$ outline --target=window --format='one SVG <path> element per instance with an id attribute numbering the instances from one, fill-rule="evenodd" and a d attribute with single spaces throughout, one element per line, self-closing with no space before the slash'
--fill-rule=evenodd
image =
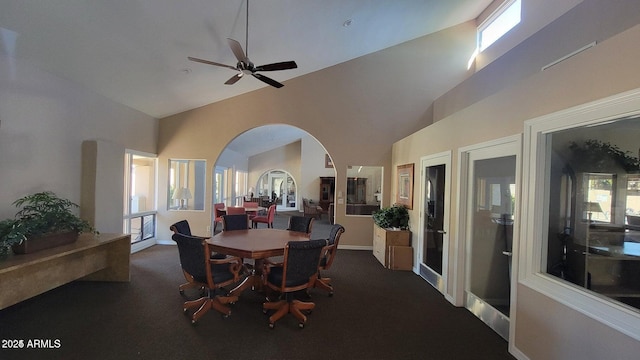
<path id="1" fill-rule="evenodd" d="M 478 27 L 478 47 L 480 51 L 483 51 L 518 24 L 521 22 L 521 0 L 507 1 L 501 6 Z"/>
<path id="2" fill-rule="evenodd" d="M 521 282 L 597 320 L 609 325 L 640 341 L 640 227 L 635 216 L 640 208 L 638 189 L 640 177 L 640 155 L 637 140 L 640 136 L 640 90 L 626 93 L 530 121 L 525 124 L 525 147 L 530 155 L 523 166 L 524 190 L 524 202 L 530 205 L 523 207 L 523 240 L 526 244 L 520 254 L 523 264 Z"/>
<path id="3" fill-rule="evenodd" d="M 123 232 L 131 235 L 131 241 L 133 245 L 155 237 L 156 223 L 156 160 L 155 155 L 135 153 L 128 151 L 125 154 L 125 188 L 123 193 L 125 197 L 123 213 Z"/>
<path id="4" fill-rule="evenodd" d="M 169 159 L 169 169 L 168 210 L 204 210 L 205 196 L 206 164 L 205 160 Z"/>
<path id="5" fill-rule="evenodd" d="M 370 215 L 374 212 L 380 209 L 382 182 L 382 167 L 376 166 L 349 166 L 347 172 L 346 215 Z"/>

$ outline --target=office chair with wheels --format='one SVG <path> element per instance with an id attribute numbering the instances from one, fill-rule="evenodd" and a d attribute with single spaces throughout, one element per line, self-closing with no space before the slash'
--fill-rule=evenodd
<path id="1" fill-rule="evenodd" d="M 223 295 L 215 294 L 222 291 L 225 286 L 240 282 L 243 278 L 241 274 L 246 274 L 240 258 L 234 257 L 228 257 L 224 259 L 211 259 L 209 246 L 206 241 L 200 238 L 176 233 L 171 237 L 178 245 L 181 266 L 183 271 L 191 275 L 196 282 L 205 284 L 207 295 L 199 299 L 184 302 L 183 309 L 185 313 L 192 308 L 198 308 L 191 317 L 193 325 L 207 312 L 211 309 L 215 309 L 227 317 L 232 313 L 227 304 L 237 302 L 238 296 L 228 296 L 226 290 Z"/>
<path id="2" fill-rule="evenodd" d="M 328 244 L 323 250 L 319 265 L 318 277 L 314 285 L 314 287 L 323 289 L 329 292 L 329 296 L 333 296 L 333 289 L 330 278 L 321 276 L 321 271 L 328 270 L 331 266 L 335 258 L 338 249 L 338 245 L 341 234 L 344 233 L 345 229 L 341 224 L 334 224 L 331 229 Z"/>
<path id="3" fill-rule="evenodd" d="M 292 231 L 306 233 L 309 237 L 311 234 L 314 218 L 310 217 L 298 216 L 290 216 L 288 224 L 287 230 Z"/>
<path id="4" fill-rule="evenodd" d="M 275 328 L 275 322 L 288 313 L 292 314 L 299 320 L 299 327 L 303 328 L 307 321 L 307 317 L 301 311 L 306 310 L 311 311 L 316 305 L 312 302 L 306 302 L 295 299 L 294 292 L 312 287 L 317 278 L 318 268 L 321 252 L 327 244 L 327 240 L 297 241 L 290 241 L 285 248 L 283 264 L 274 264 L 266 260 L 264 264 L 263 275 L 264 286 L 281 293 L 279 301 L 263 303 L 263 310 L 266 314 L 270 310 L 277 310 L 274 314 L 269 317 L 269 328 Z"/>

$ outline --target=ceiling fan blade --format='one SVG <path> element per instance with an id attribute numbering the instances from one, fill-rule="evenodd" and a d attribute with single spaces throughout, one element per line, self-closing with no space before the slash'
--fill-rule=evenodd
<path id="1" fill-rule="evenodd" d="M 228 38 L 227 37 L 228 43 L 237 60 L 240 61 L 246 62 L 247 57 L 244 52 L 240 43 L 234 39 Z"/>
<path id="2" fill-rule="evenodd" d="M 234 70 L 238 70 L 237 68 L 232 66 L 214 62 L 212 61 L 196 58 L 193 57 L 189 57 L 187 58 L 191 61 L 203 63 L 205 64 L 217 66 L 229 68 Z"/>
<path id="3" fill-rule="evenodd" d="M 281 62 L 269 64 L 258 66 L 255 69 L 255 71 L 272 71 L 285 70 L 297 68 L 297 65 L 295 61 L 284 61 L 286 62 Z"/>
<path id="4" fill-rule="evenodd" d="M 284 85 L 272 79 L 260 74 L 254 73 L 252 75 L 259 80 L 264 82 L 274 87 L 279 88 L 283 87 Z"/>
<path id="5" fill-rule="evenodd" d="M 239 72 L 239 73 L 235 75 L 229 79 L 225 82 L 225 85 L 230 85 L 234 84 L 242 78 L 244 74 L 241 72 Z"/>

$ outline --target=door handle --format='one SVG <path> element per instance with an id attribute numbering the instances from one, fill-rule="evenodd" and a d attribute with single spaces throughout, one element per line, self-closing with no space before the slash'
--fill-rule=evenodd
<path id="1" fill-rule="evenodd" d="M 442 234 L 446 234 L 446 231 L 442 230 L 437 230 L 437 233 Z"/>
<path id="2" fill-rule="evenodd" d="M 512 252 L 508 251 L 502 251 L 502 254 L 507 256 L 510 257 L 512 256 Z"/>

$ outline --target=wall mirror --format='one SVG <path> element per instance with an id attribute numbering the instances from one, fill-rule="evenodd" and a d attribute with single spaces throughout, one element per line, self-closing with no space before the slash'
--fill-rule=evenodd
<path id="1" fill-rule="evenodd" d="M 377 166 L 367 166 L 356 165 L 348 167 L 347 172 L 346 215 L 370 215 L 374 212 L 380 209 L 382 184 L 383 167 Z"/>
<path id="2" fill-rule="evenodd" d="M 206 160 L 178 159 L 169 159 L 169 179 L 168 198 L 167 202 L 169 210 L 174 210 L 178 211 L 191 210 L 203 211 L 205 202 Z"/>

